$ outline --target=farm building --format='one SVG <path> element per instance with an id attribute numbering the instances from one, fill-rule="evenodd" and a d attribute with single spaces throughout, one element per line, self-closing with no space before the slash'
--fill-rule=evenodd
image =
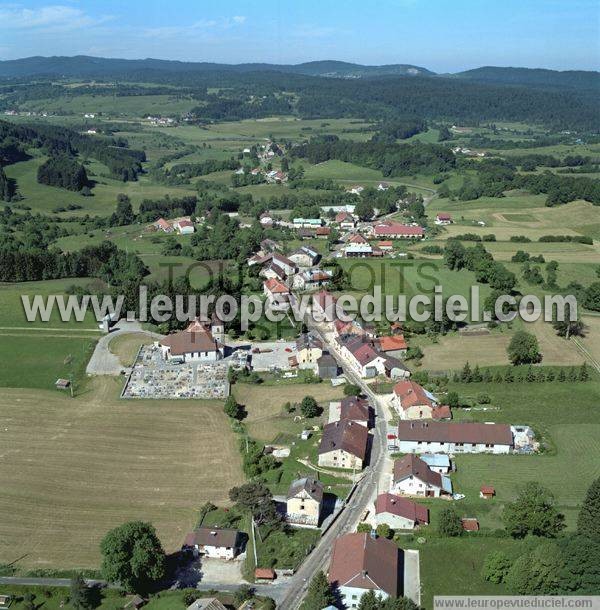
<path id="1" fill-rule="evenodd" d="M 373 234 L 378 238 L 409 239 L 422 239 L 424 236 L 424 230 L 422 227 L 414 225 L 407 225 L 392 221 L 384 221 L 373 225 Z"/>
<path id="2" fill-rule="evenodd" d="M 398 425 L 398 441 L 399 451 L 403 453 L 489 453 L 502 454 L 509 453 L 513 446 L 513 438 L 510 426 L 505 424 L 466 422 L 426 422 L 401 421 Z"/>
<path id="3" fill-rule="evenodd" d="M 351 421 L 339 421 L 324 426 L 321 440 L 318 451 L 318 466 L 362 469 L 367 456 L 369 436 L 367 428 Z"/>

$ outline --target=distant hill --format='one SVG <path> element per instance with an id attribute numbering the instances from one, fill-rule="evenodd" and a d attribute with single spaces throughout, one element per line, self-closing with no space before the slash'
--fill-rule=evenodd
<path id="1" fill-rule="evenodd" d="M 560 71 L 545 69 L 537 69 L 506 67 L 494 67 L 488 66 L 457 73 L 451 76 L 482 82 L 523 85 L 595 89 L 600 88 L 600 72 L 590 71 Z"/>
<path id="2" fill-rule="evenodd" d="M 223 64 L 204 62 L 188 62 L 154 59 L 129 60 L 83 56 L 68 57 L 64 56 L 46 57 L 37 56 L 14 60 L 0 61 L 0 78 L 18 78 L 34 76 L 69 77 L 100 77 L 130 72 L 152 71 L 205 73 L 218 71 L 244 73 L 260 71 L 274 71 L 312 76 L 322 76 L 344 78 L 360 78 L 387 75 L 405 75 L 414 76 L 433 75 L 434 73 L 424 68 L 412 65 L 398 64 L 379 66 L 368 66 L 332 60 L 308 62 L 294 65 L 259 63 L 233 64 Z"/>

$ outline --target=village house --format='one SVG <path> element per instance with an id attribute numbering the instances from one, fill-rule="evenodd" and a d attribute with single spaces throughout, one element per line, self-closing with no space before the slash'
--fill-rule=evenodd
<path id="1" fill-rule="evenodd" d="M 293 287 L 302 291 L 309 291 L 314 290 L 329 284 L 332 276 L 332 272 L 328 270 L 314 269 L 308 269 L 294 276 Z"/>
<path id="2" fill-rule="evenodd" d="M 348 258 L 365 258 L 373 256 L 373 247 L 368 243 L 348 243 L 344 246 L 343 251 L 344 256 Z"/>
<path id="3" fill-rule="evenodd" d="M 192 234 L 195 230 L 193 222 L 188 218 L 184 218 L 175 222 L 174 226 L 177 231 L 181 234 Z"/>
<path id="4" fill-rule="evenodd" d="M 369 244 L 368 240 L 360 233 L 353 232 L 348 234 L 344 238 L 344 242 L 348 244 Z"/>
<path id="5" fill-rule="evenodd" d="M 317 366 L 318 374 L 321 379 L 333 379 L 338 376 L 339 368 L 337 362 L 333 356 L 329 353 L 324 353 L 317 361 Z"/>
<path id="6" fill-rule="evenodd" d="M 289 260 L 293 262 L 296 265 L 301 268 L 307 268 L 311 267 L 316 264 L 316 263 L 320 257 L 319 253 L 309 247 L 305 246 L 302 246 L 288 256 Z"/>
<path id="7" fill-rule="evenodd" d="M 329 423 L 333 423 L 337 421 L 350 421 L 370 429 L 373 425 L 374 414 L 367 400 L 352 396 L 348 396 L 339 401 L 332 401 L 329 405 Z"/>
<path id="8" fill-rule="evenodd" d="M 295 356 L 298 364 L 301 368 L 309 367 L 314 368 L 318 360 L 323 354 L 323 344 L 321 340 L 309 333 L 303 333 L 296 339 L 296 352 Z"/>
<path id="9" fill-rule="evenodd" d="M 360 470 L 364 467 L 368 449 L 369 435 L 367 428 L 361 425 L 346 420 L 327 424 L 323 427 L 323 432 L 318 451 L 318 465 L 324 467 L 330 467 Z"/>
<path id="10" fill-rule="evenodd" d="M 377 346 L 380 352 L 384 353 L 386 356 L 390 356 L 398 358 L 404 357 L 407 353 L 408 347 L 404 337 L 401 333 L 393 336 L 382 336 L 377 341 Z"/>
<path id="11" fill-rule="evenodd" d="M 354 216 L 349 213 L 345 211 L 340 211 L 342 212 L 337 213 L 335 217 L 334 222 L 339 225 L 340 230 L 353 230 L 356 226 L 356 220 Z"/>
<path id="12" fill-rule="evenodd" d="M 450 408 L 446 405 L 439 405 L 439 400 L 424 388 L 415 382 L 408 380 L 404 380 L 399 382 L 394 386 L 392 403 L 402 419 L 410 420 L 417 419 L 447 419 L 451 418 L 451 413 Z"/>
<path id="13" fill-rule="evenodd" d="M 397 382 L 393 389 L 394 396 L 392 401 L 394 406 L 402 419 L 420 419 L 427 418 L 431 419 L 434 410 L 437 406 L 438 402 L 436 398 L 421 386 L 415 382 L 408 380 Z"/>
<path id="14" fill-rule="evenodd" d="M 274 251 L 271 255 L 271 261 L 278 266 L 289 276 L 295 274 L 298 270 L 297 265 L 292 261 L 288 258 Z"/>
<path id="15" fill-rule="evenodd" d="M 367 343 L 362 336 L 352 336 L 348 338 L 343 338 L 340 343 L 342 354 L 358 372 L 362 378 L 369 378 L 385 374 L 385 357 L 375 351 L 368 341 Z"/>
<path id="16" fill-rule="evenodd" d="M 482 453 L 505 454 L 510 452 L 513 447 L 513 438 L 511 427 L 505 424 L 466 422 L 426 422 L 401 421 L 398 425 L 398 433 L 397 440 L 398 450 L 403 453 Z"/>
<path id="17" fill-rule="evenodd" d="M 286 520 L 290 523 L 300 525 L 305 525 L 317 527 L 319 523 L 324 497 L 323 484 L 311 477 L 306 477 L 293 481 L 289 488 L 286 500 Z"/>
<path id="18" fill-rule="evenodd" d="M 393 242 L 388 240 L 382 240 L 377 243 L 377 247 L 381 250 L 385 252 L 388 252 L 393 250 Z"/>
<path id="19" fill-rule="evenodd" d="M 331 228 L 329 227 L 318 227 L 315 232 L 315 236 L 320 239 L 327 239 L 331 234 Z"/>
<path id="20" fill-rule="evenodd" d="M 335 296 L 326 290 L 324 289 L 312 295 L 312 313 L 314 318 L 319 321 L 323 320 L 330 323 L 337 319 L 336 304 L 337 300 Z"/>
<path id="21" fill-rule="evenodd" d="M 268 278 L 263 284 L 263 291 L 267 299 L 269 305 L 272 310 L 282 310 L 290 308 L 290 292 L 287 286 L 283 282 L 276 278 Z"/>
<path id="22" fill-rule="evenodd" d="M 386 182 L 379 182 L 377 188 L 378 191 L 387 191 L 389 188 L 389 184 Z"/>
<path id="23" fill-rule="evenodd" d="M 173 227 L 170 223 L 163 218 L 160 218 L 153 223 L 153 227 L 157 230 L 158 230 L 162 231 L 166 233 L 170 233 L 174 232 L 174 228 Z"/>
<path id="24" fill-rule="evenodd" d="M 274 224 L 274 219 L 270 213 L 271 212 L 265 211 L 260 215 L 259 219 L 260 225 L 264 228 L 271 228 Z"/>
<path id="25" fill-rule="evenodd" d="M 449 225 L 453 222 L 450 214 L 444 213 L 438 213 L 434 221 L 435 224 L 441 226 L 445 225 Z"/>
<path id="26" fill-rule="evenodd" d="M 239 531 L 235 529 L 229 529 L 205 527 L 201 527 L 187 535 L 182 546 L 182 550 L 191 550 L 196 557 L 202 555 L 211 558 L 230 560 L 234 559 L 242 550 L 244 544 L 243 537 Z"/>
<path id="27" fill-rule="evenodd" d="M 384 599 L 402 595 L 403 590 L 401 551 L 395 543 L 382 537 L 376 537 L 366 533 L 350 533 L 337 538 L 334 544 L 328 575 L 328 580 L 332 587 L 336 589 L 344 608 L 353 609 L 357 608 L 363 595 L 370 591 L 374 591 L 376 595 Z"/>
<path id="28" fill-rule="evenodd" d="M 414 454 L 409 454 L 394 462 L 393 477 L 391 489 L 392 493 L 396 494 L 429 497 L 439 497 L 444 494 L 452 494 L 452 485 L 450 479 L 446 476 L 432 470 L 427 463 Z"/>
<path id="29" fill-rule="evenodd" d="M 360 185 L 354 185 L 346 189 L 346 192 L 353 194 L 359 195 L 364 191 L 364 187 Z"/>
<path id="30" fill-rule="evenodd" d="M 392 221 L 384 221 L 373 225 L 373 233 L 375 237 L 379 238 L 383 237 L 397 239 L 422 239 L 424 236 L 424 230 L 422 227 L 414 225 L 407 225 Z"/>
<path id="31" fill-rule="evenodd" d="M 420 526 L 429 524 L 429 513 L 428 508 L 403 497 L 388 493 L 382 493 L 377 496 L 375 503 L 375 521 L 376 525 L 386 524 L 392 529 L 413 529 Z"/>

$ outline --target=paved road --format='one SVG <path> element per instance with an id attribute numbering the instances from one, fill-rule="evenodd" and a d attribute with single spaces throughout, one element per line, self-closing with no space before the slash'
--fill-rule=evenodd
<path id="1" fill-rule="evenodd" d="M 128 333 L 145 333 L 153 337 L 159 338 L 160 335 L 143 330 L 139 322 L 133 321 L 128 321 L 123 319 L 118 322 L 109 334 L 104 334 L 97 343 L 93 353 L 86 368 L 87 375 L 118 375 L 126 368 L 120 362 L 117 356 L 111 353 L 109 349 L 109 343 L 115 336 Z"/>
<path id="2" fill-rule="evenodd" d="M 320 540 L 316 547 L 299 568 L 289 584 L 285 595 L 281 601 L 281 608 L 290 609 L 298 608 L 308 588 L 311 578 L 320 570 L 326 571 L 335 538 L 354 531 L 364 511 L 371 506 L 378 489 L 381 489 L 391 463 L 388 457 L 386 440 L 388 409 L 385 399 L 374 393 L 371 389 L 338 351 L 330 332 L 315 323 L 308 315 L 306 322 L 309 329 L 320 337 L 329 348 L 331 353 L 343 370 L 348 380 L 360 387 L 369 398 L 377 415 L 369 464 L 366 468 L 364 476 L 358 485 L 346 508 Z M 411 573 L 410 582 L 405 594 L 418 603 L 420 598 L 419 569 L 418 552 L 415 560 L 413 556 L 409 562 Z"/>

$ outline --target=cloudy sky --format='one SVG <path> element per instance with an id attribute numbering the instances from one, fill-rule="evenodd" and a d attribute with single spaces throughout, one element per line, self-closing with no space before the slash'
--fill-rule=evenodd
<path id="1" fill-rule="evenodd" d="M 0 59 L 12 59 L 36 55 L 86 55 L 129 58 L 155 58 L 232 63 L 254 62 L 295 63 L 320 59 L 336 59 L 368 64 L 407 63 L 423 66 L 438 72 L 453 71 L 485 65 L 540 67 L 559 69 L 600 69 L 600 2 L 596 0 L 274 0 L 267 2 L 244 0 L 215 1 L 211 0 L 179 1 L 128 0 L 76 1 L 62 0 L 58 3 L 35 1 L 4 3 L 0 1 Z"/>

